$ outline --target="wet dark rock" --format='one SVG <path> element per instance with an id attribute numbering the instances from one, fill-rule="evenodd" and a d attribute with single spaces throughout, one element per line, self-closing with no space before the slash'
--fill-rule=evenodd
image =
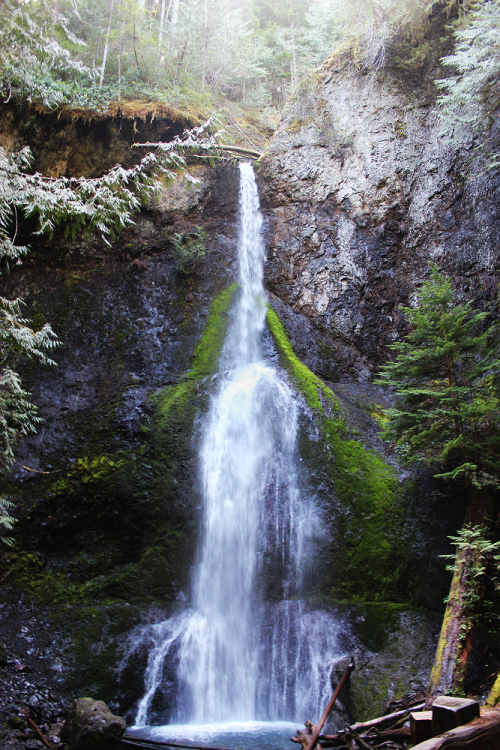
<path id="1" fill-rule="evenodd" d="M 6 651 L 4 646 L 2 642 L 0 642 L 0 667 L 4 667 L 8 664 L 8 660 Z"/>
<path id="2" fill-rule="evenodd" d="M 103 701 L 96 701 L 90 698 L 80 698 L 71 705 L 68 715 L 61 732 L 61 738 L 68 746 L 68 750 L 106 750 L 114 744 L 118 744 L 126 729 L 125 720 L 118 716 L 114 715 Z"/>

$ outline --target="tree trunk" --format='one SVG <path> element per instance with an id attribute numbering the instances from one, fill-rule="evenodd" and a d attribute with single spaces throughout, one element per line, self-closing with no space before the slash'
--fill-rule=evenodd
<path id="1" fill-rule="evenodd" d="M 292 56 L 290 69 L 291 79 L 291 88 L 293 89 L 297 82 L 297 68 L 296 53 L 294 31 L 294 26 L 292 22 L 291 27 L 291 34 Z"/>
<path id="2" fill-rule="evenodd" d="M 159 24 L 159 28 L 158 45 L 160 49 L 161 47 L 163 35 L 163 31 L 165 16 L 165 0 L 161 0 L 161 4 Z"/>
<path id="3" fill-rule="evenodd" d="M 484 590 L 484 577 L 473 577 L 472 573 L 478 553 L 472 547 L 457 547 L 451 586 L 427 692 L 430 699 L 435 696 L 463 691 L 470 657 L 477 618 L 482 602 Z M 493 514 L 493 505 L 492 498 L 487 496 L 487 491 L 483 489 L 484 497 L 476 498 L 468 508 L 465 521 L 465 526 L 490 526 Z"/>
<path id="4" fill-rule="evenodd" d="M 173 0 L 173 4 L 171 22 L 172 25 L 176 25 L 178 21 L 179 4 L 179 0 Z"/>
<path id="5" fill-rule="evenodd" d="M 485 705 L 488 707 L 496 707 L 500 702 L 500 672 L 496 678 L 495 682 L 489 694 Z"/>
<path id="6" fill-rule="evenodd" d="M 100 76 L 99 83 L 99 88 L 101 88 L 103 84 L 104 77 L 109 45 L 109 39 L 111 28 L 113 10 L 114 0 L 111 1 L 109 20 L 106 37 Z"/>
<path id="7" fill-rule="evenodd" d="M 208 0 L 205 0 L 204 9 L 204 31 L 203 54 L 202 74 L 201 87 L 201 92 L 205 94 L 206 80 L 206 71 L 208 52 Z"/>
<path id="8" fill-rule="evenodd" d="M 121 102 L 121 67 L 122 57 L 123 37 L 124 25 L 123 23 L 121 29 L 120 42 L 118 62 L 118 112 L 120 112 Z"/>

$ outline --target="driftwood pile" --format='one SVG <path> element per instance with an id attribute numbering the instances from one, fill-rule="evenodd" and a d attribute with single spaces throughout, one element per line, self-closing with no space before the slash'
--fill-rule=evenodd
<path id="1" fill-rule="evenodd" d="M 411 745 L 411 735 L 410 728 L 406 726 L 411 711 L 417 711 L 425 707 L 425 702 L 363 723 L 357 723 L 334 735 L 322 735 L 321 731 L 344 685 L 348 680 L 354 668 L 354 662 L 351 660 L 334 692 L 330 701 L 318 725 L 313 725 L 310 721 L 306 721 L 304 731 L 299 730 L 291 740 L 302 745 L 302 750 L 317 750 L 323 748 L 339 748 L 339 750 L 379 750 L 383 748 L 387 750 L 404 750 Z"/>
<path id="2" fill-rule="evenodd" d="M 382 748 L 389 750 L 403 750 L 411 745 L 411 735 L 410 728 L 405 726 L 409 719 L 410 711 L 417 711 L 423 708 L 425 703 L 362 723 L 357 723 L 334 735 L 319 735 L 315 748 L 330 748 L 334 747 L 340 750 L 372 750 Z M 307 720 L 305 732 L 299 731 L 292 741 L 300 743 L 304 749 L 309 747 L 316 727 Z"/>

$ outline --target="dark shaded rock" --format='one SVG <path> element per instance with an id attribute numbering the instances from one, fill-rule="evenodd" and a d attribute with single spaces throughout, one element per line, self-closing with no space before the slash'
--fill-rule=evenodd
<path id="1" fill-rule="evenodd" d="M 90 698 L 80 698 L 71 705 L 68 716 L 61 732 L 61 739 L 67 743 L 69 750 L 106 750 L 110 744 L 118 743 L 125 732 L 126 726 L 125 720 L 118 716 L 114 715 L 103 701 L 96 701 Z"/>
<path id="2" fill-rule="evenodd" d="M 4 645 L 0 642 L 0 667 L 4 667 L 8 664 L 8 660 Z"/>
<path id="3" fill-rule="evenodd" d="M 133 143 L 168 141 L 194 125 L 197 118 L 172 109 L 162 112 L 144 111 L 140 114 L 121 118 L 111 115 L 90 120 L 84 113 L 44 112 L 27 117 L 25 108 L 12 103 L 3 107 L 0 116 L 0 145 L 9 151 L 29 145 L 35 158 L 35 169 L 47 176 L 57 177 L 61 176 L 90 177 L 100 176 L 118 163 L 127 168 L 139 162 L 144 155 L 145 149 L 131 149 Z"/>

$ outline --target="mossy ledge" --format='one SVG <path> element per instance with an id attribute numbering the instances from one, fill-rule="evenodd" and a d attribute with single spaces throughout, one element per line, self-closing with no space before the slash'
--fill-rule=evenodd
<path id="1" fill-rule="evenodd" d="M 222 348 L 228 325 L 228 312 L 239 284 L 234 283 L 214 297 L 211 307 L 210 314 L 204 333 L 194 352 L 190 369 L 181 379 L 178 385 L 162 390 L 153 397 L 158 409 L 162 426 L 166 427 L 170 419 L 171 411 L 175 411 L 179 416 L 187 409 L 192 410 L 194 403 L 192 399 L 199 382 L 215 372 L 217 364 Z"/>
<path id="2" fill-rule="evenodd" d="M 404 492 L 399 486 L 396 471 L 378 451 L 367 448 L 350 434 L 344 407 L 331 389 L 299 360 L 275 310 L 268 305 L 267 323 L 281 357 L 282 363 L 312 412 L 320 434 L 319 441 L 303 435 L 300 448 L 304 459 L 317 470 L 333 489 L 335 499 L 329 498 L 328 516 L 331 520 L 331 557 L 333 564 L 325 576 L 321 591 L 334 598 L 351 601 L 408 602 L 411 598 L 408 583 L 408 558 L 400 533 L 404 520 Z"/>

